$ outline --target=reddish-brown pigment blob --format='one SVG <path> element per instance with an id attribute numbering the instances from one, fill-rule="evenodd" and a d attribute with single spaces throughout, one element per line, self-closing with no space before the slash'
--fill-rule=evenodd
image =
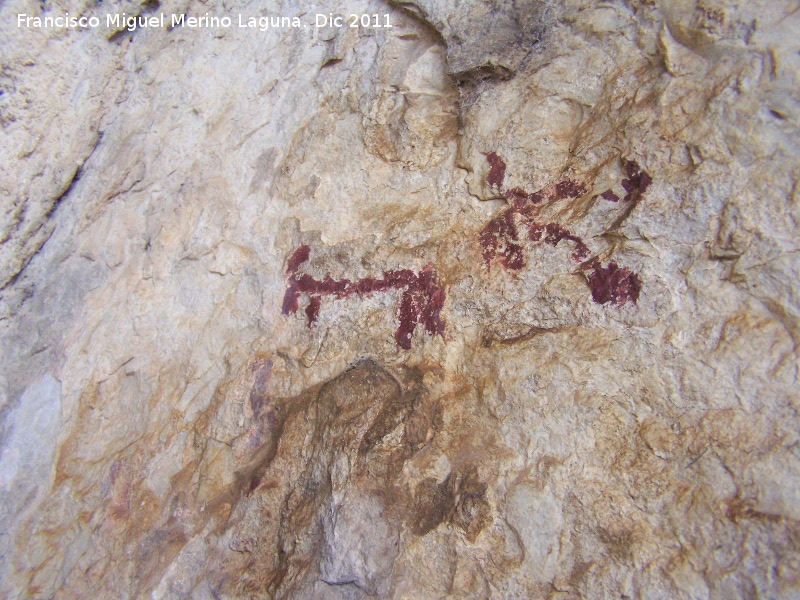
<path id="1" fill-rule="evenodd" d="M 315 322 L 318 316 L 321 305 L 321 301 L 319 296 L 310 296 L 309 303 L 305 311 L 309 324 Z"/>
<path id="2" fill-rule="evenodd" d="M 579 197 L 588 192 L 588 189 L 583 184 L 570 180 L 563 180 L 565 181 L 558 182 L 555 187 L 555 199 L 575 198 Z"/>
<path id="3" fill-rule="evenodd" d="M 641 170 L 637 163 L 633 161 L 625 161 L 624 165 L 627 178 L 621 181 L 621 185 L 626 192 L 626 194 L 622 201 L 627 202 L 632 201 L 637 203 L 652 182 L 651 177 L 646 172 Z"/>
<path id="4" fill-rule="evenodd" d="M 491 186 L 495 186 L 499 189 L 502 189 L 503 185 L 506 168 L 506 163 L 494 152 L 492 152 L 487 155 L 487 159 L 490 164 L 490 170 L 487 176 L 487 183 Z"/>
<path id="5" fill-rule="evenodd" d="M 261 483 L 261 479 L 257 476 L 254 476 L 251 480 L 246 495 L 250 495 L 252 492 L 256 490 Z"/>
<path id="6" fill-rule="evenodd" d="M 545 200 L 554 201 L 570 198 L 577 198 L 589 192 L 589 186 L 570 180 L 566 180 L 532 194 L 517 186 L 503 192 L 511 204 L 484 227 L 479 236 L 485 264 L 490 265 L 493 260 L 498 260 L 507 270 L 520 271 L 526 265 L 520 230 L 527 229 L 529 241 L 544 242 L 556 247 L 562 239 L 572 242 L 575 248 L 571 256 L 574 261 L 581 262 L 581 270 L 590 271 L 587 279 L 594 301 L 600 304 L 610 302 L 619 307 L 630 301 L 635 304 L 641 290 L 641 282 L 638 275 L 612 261 L 604 268 L 596 258 L 586 261 L 591 252 L 585 242 L 557 223 L 541 223 L 535 219 L 538 213 L 537 205 Z M 619 183 L 626 192 L 623 202 L 638 202 L 653 180 L 634 161 L 623 161 L 627 178 Z M 491 167 L 487 180 L 490 185 L 502 186 L 506 165 L 495 152 L 486 155 Z M 609 188 L 599 196 L 614 203 L 621 199 Z M 495 169 L 495 165 L 502 165 L 502 175 L 498 180 Z"/>
<path id="7" fill-rule="evenodd" d="M 572 255 L 573 260 L 580 261 L 588 257 L 590 253 L 589 249 L 581 238 L 572 234 L 566 229 L 555 223 L 550 223 L 543 225 L 537 223 L 532 226 L 530 230 L 530 239 L 534 241 L 538 241 L 542 240 L 554 247 L 562 240 L 567 240 L 572 241 L 575 245 L 575 250 Z"/>
<path id="8" fill-rule="evenodd" d="M 309 327 L 316 321 L 321 305 L 321 296 L 330 295 L 340 298 L 347 298 L 354 294 L 363 295 L 395 289 L 403 289 L 399 313 L 399 326 L 395 333 L 395 340 L 401 348 L 410 349 L 412 336 L 417 325 L 422 325 L 429 334 L 444 334 L 444 324 L 440 315 L 445 299 L 445 292 L 439 284 L 437 274 L 430 266 L 426 266 L 418 273 L 405 269 L 387 271 L 382 278 L 367 277 L 354 282 L 348 279 L 334 280 L 327 274 L 323 280 L 318 280 L 309 275 L 296 273 L 300 266 L 309 259 L 310 253 L 308 246 L 300 246 L 287 261 L 288 286 L 284 298 L 282 311 L 284 315 L 294 314 L 298 310 L 301 295 L 305 294 L 310 298 L 305 310 Z"/>
<path id="9" fill-rule="evenodd" d="M 619 202 L 620 198 L 610 189 L 608 189 L 599 196 L 606 200 L 614 203 Z"/>
<path id="10" fill-rule="evenodd" d="M 637 275 L 626 268 L 621 268 L 612 260 L 605 268 L 598 264 L 588 277 L 588 283 L 592 293 L 593 300 L 600 305 L 610 302 L 617 306 L 621 306 L 630 301 L 636 304 L 641 290 L 641 281 Z"/>

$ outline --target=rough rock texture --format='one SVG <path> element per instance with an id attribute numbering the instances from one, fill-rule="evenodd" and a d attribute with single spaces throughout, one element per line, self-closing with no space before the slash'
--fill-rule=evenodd
<path id="1" fill-rule="evenodd" d="M 548 2 L 540 0 L 495 0 L 488 2 L 463 2 L 459 0 L 413 0 L 409 1 L 389 0 L 391 4 L 421 18 L 423 22 L 433 27 L 441 36 L 447 50 L 448 72 L 459 84 L 463 85 L 486 79 L 508 79 L 518 70 L 525 59 L 537 50 L 536 46 L 554 19 Z"/>
<path id="2" fill-rule="evenodd" d="M 0 4 L 0 207 L 0 554 L 0 596 L 10 598 L 796 598 L 800 593 L 800 296 L 800 12 L 791 0 L 569 1 L 274 2 L 42 3 L 13 0 Z M 165 13 L 298 16 L 309 28 L 173 28 L 40 30 L 16 28 L 16 14 L 64 14 Z M 313 27 L 314 14 L 390 14 L 393 28 Z"/>

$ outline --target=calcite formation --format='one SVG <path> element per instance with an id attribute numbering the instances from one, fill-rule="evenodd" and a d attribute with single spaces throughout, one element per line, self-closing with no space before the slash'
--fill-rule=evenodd
<path id="1" fill-rule="evenodd" d="M 800 296 L 800 12 L 791 0 L 458 1 L 195 2 L 191 0 L 33 3 L 15 0 L 0 4 L 0 356 L 0 598 L 794 598 L 800 595 Z M 68 14 L 98 27 L 35 27 L 35 19 Z"/>

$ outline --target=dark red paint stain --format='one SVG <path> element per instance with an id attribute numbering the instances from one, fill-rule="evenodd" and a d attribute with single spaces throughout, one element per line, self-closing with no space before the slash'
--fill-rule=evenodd
<path id="1" fill-rule="evenodd" d="M 254 476 L 250 481 L 246 495 L 250 495 L 252 492 L 256 490 L 261 483 L 261 478 L 257 476 Z"/>
<path id="2" fill-rule="evenodd" d="M 499 189 L 502 189 L 504 181 L 506 166 L 505 162 L 494 152 L 492 152 L 487 155 L 487 159 L 490 164 L 490 170 L 487 176 L 487 183 L 491 186 L 495 186 Z"/>
<path id="3" fill-rule="evenodd" d="M 437 274 L 427 265 L 416 277 L 415 281 L 409 284 L 402 296 L 400 305 L 399 326 L 395 334 L 396 344 L 405 349 L 410 349 L 412 334 L 417 324 L 423 325 L 428 334 L 433 335 L 438 334 L 443 336 L 444 324 L 440 315 L 445 299 L 445 291 L 439 286 Z"/>
<path id="4" fill-rule="evenodd" d="M 538 213 L 537 205 L 547 199 L 552 201 L 568 198 L 578 197 L 586 193 L 588 189 L 585 185 L 571 180 L 565 180 L 549 188 L 531 194 L 518 186 L 505 192 L 506 197 L 511 201 L 511 205 L 490 221 L 482 230 L 479 237 L 483 250 L 484 262 L 488 265 L 497 258 L 505 268 L 517 271 L 525 266 L 525 262 L 520 229 L 528 229 L 528 239 L 535 241 L 543 241 L 555 247 L 562 240 L 572 241 L 576 246 L 573 255 L 574 260 L 584 260 L 589 254 L 589 249 L 579 237 L 573 235 L 566 229 L 555 223 L 542 223 L 536 220 Z"/>
<path id="5" fill-rule="evenodd" d="M 298 269 L 310 256 L 309 246 L 300 246 L 287 261 L 288 286 L 284 298 L 282 311 L 284 315 L 294 314 L 298 310 L 301 295 L 305 294 L 310 298 L 305 310 L 309 327 L 316 321 L 321 305 L 321 297 L 327 295 L 342 299 L 356 294 L 360 296 L 394 289 L 403 290 L 399 313 L 399 326 L 395 333 L 395 340 L 401 348 L 410 349 L 412 335 L 417 325 L 422 325 L 429 334 L 444 334 L 444 324 L 440 315 L 445 299 L 445 292 L 439 284 L 436 272 L 429 266 L 424 267 L 419 273 L 406 269 L 388 270 L 382 278 L 367 277 L 354 282 L 347 279 L 335 280 L 327 274 L 323 280 L 318 280 L 307 274 L 298 274 Z"/>
<path id="6" fill-rule="evenodd" d="M 626 268 L 620 267 L 612 260 L 606 267 L 602 267 L 597 261 L 594 266 L 594 270 L 588 275 L 588 283 L 592 293 L 593 300 L 600 305 L 610 302 L 617 306 L 621 306 L 630 301 L 635 304 L 638 299 L 641 289 L 641 281 L 638 275 Z"/>
<path id="7" fill-rule="evenodd" d="M 319 296 L 310 296 L 309 303 L 305 311 L 309 324 L 315 322 L 318 316 L 321 305 L 321 301 Z"/>
<path id="8" fill-rule="evenodd" d="M 575 244 L 575 250 L 572 255 L 573 260 L 580 261 L 588 257 L 590 253 L 589 249 L 580 237 L 573 235 L 566 229 L 555 223 L 550 223 L 543 225 L 536 223 L 531 227 L 529 236 L 532 241 L 543 241 L 555 247 L 561 240 L 569 240 Z"/>
<path id="9" fill-rule="evenodd" d="M 310 256 L 310 247 L 307 245 L 302 245 L 294 252 L 287 262 L 287 274 L 293 274 L 298 270 L 299 266 L 308 260 Z"/>
<path id="10" fill-rule="evenodd" d="M 620 198 L 610 189 L 608 189 L 599 196 L 606 200 L 614 203 L 619 202 Z"/>
<path id="11" fill-rule="evenodd" d="M 546 198 L 540 193 L 529 193 L 525 190 L 519 187 L 508 189 L 504 194 L 511 202 L 512 206 L 519 208 L 521 208 L 527 204 L 539 204 Z"/>
<path id="12" fill-rule="evenodd" d="M 645 171 L 641 170 L 637 163 L 633 161 L 624 161 L 624 166 L 627 177 L 621 181 L 621 185 L 626 192 L 623 202 L 630 202 L 628 201 L 638 202 L 649 186 L 652 182 L 651 177 Z"/>
<path id="13" fill-rule="evenodd" d="M 582 184 L 568 179 L 560 182 L 555 185 L 555 193 L 556 199 L 573 198 L 579 197 L 588 192 L 588 189 Z"/>
<path id="14" fill-rule="evenodd" d="M 557 223 L 543 223 L 537 220 L 538 210 L 537 205 L 546 200 L 553 201 L 570 198 L 577 198 L 587 193 L 590 189 L 587 185 L 568 179 L 534 193 L 530 193 L 518 186 L 502 192 L 511 204 L 484 227 L 479 234 L 485 264 L 489 266 L 496 259 L 505 268 L 517 272 L 526 265 L 521 230 L 527 229 L 528 239 L 534 242 L 544 242 L 554 247 L 565 239 L 575 245 L 571 258 L 581 264 L 581 269 L 589 272 L 587 279 L 594 302 L 601 304 L 610 302 L 619 307 L 629 301 L 636 304 L 641 290 L 641 281 L 638 275 L 612 261 L 604 268 L 597 258 L 587 261 L 591 251 L 582 239 Z M 633 161 L 623 161 L 626 177 L 619 183 L 626 192 L 623 202 L 638 202 L 652 182 L 650 176 Z M 486 181 L 501 188 L 503 177 L 498 180 L 494 165 L 502 165 L 502 177 L 507 166 L 495 152 L 486 155 L 491 167 Z M 609 188 L 599 196 L 606 200 L 616 203 L 621 199 Z"/>

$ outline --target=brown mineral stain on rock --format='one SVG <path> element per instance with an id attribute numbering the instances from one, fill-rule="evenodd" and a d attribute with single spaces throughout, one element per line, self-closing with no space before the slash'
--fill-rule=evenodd
<path id="1" fill-rule="evenodd" d="M 472 464 L 459 471 L 451 473 L 439 484 L 431 477 L 420 482 L 415 488 L 412 511 L 409 516 L 409 525 L 412 532 L 419 536 L 424 536 L 443 523 L 448 522 L 460 528 L 472 543 L 491 520 L 491 509 L 485 498 L 487 486 L 477 478 L 477 470 Z"/>
<path id="2" fill-rule="evenodd" d="M 251 457 L 242 456 L 232 485 L 204 503 L 202 512 L 180 493 L 174 496 L 164 524 L 145 536 L 142 547 L 172 559 L 202 523 L 212 518 L 221 525 L 216 534 L 230 541 L 212 550 L 219 567 L 214 576 L 214 587 L 221 593 L 237 595 L 263 589 L 278 597 L 305 593 L 322 572 L 327 580 L 345 580 L 351 577 L 376 593 L 389 585 L 391 566 L 399 550 L 400 531 L 407 530 L 422 537 L 441 526 L 453 527 L 473 543 L 492 522 L 492 511 L 487 496 L 488 485 L 471 460 L 481 442 L 470 435 L 449 448 L 460 464 L 439 483 L 433 477 L 415 476 L 416 482 L 407 480 L 408 467 L 426 453 L 438 452 L 433 443 L 444 424 L 442 403 L 431 398 L 422 369 L 403 367 L 388 368 L 368 359 L 357 362 L 338 376 L 294 398 L 268 400 L 276 413 L 273 440 L 253 449 Z M 240 392 L 245 398 L 263 397 L 268 363 L 256 358 L 242 375 L 252 386 Z M 354 557 L 369 547 L 377 563 L 363 563 L 340 556 L 343 528 L 351 531 Z M 156 580 L 158 559 L 142 558 L 140 573 L 145 580 Z M 461 416 L 465 427 L 474 427 L 474 417 Z M 490 461 L 491 445 L 484 446 L 482 460 Z M 359 522 L 367 517 L 372 525 L 362 532 Z M 265 401 L 257 402 L 262 412 Z"/>
<path id="3" fill-rule="evenodd" d="M 450 475 L 446 480 L 438 484 L 434 478 L 427 478 L 417 485 L 414 496 L 414 506 L 410 521 L 411 530 L 417 535 L 421 536 L 427 534 L 441 524 L 449 514 L 453 508 L 454 499 L 450 483 Z"/>
<path id="4" fill-rule="evenodd" d="M 454 486 L 455 495 L 457 500 L 450 515 L 451 522 L 462 530 L 469 542 L 475 542 L 479 535 L 492 521 L 491 505 L 486 498 L 488 485 L 480 480 L 477 469 L 472 465 L 468 465 L 456 474 L 456 480 Z"/>
<path id="5" fill-rule="evenodd" d="M 248 542 L 251 551 L 261 558 L 258 569 L 246 571 L 241 582 L 225 577 L 223 586 L 241 590 L 265 588 L 279 596 L 301 587 L 319 565 L 317 556 L 328 544 L 324 529 L 318 529 L 318 518 L 331 507 L 332 498 L 341 493 L 343 484 L 354 493 L 381 499 L 385 513 L 389 518 L 404 501 L 398 478 L 404 461 L 413 452 L 414 440 L 382 446 L 383 440 L 397 428 L 405 429 L 420 400 L 422 375 L 411 370 L 403 374 L 403 383 L 373 361 L 365 360 L 302 398 L 284 403 L 282 433 L 274 454 L 266 457 L 259 480 L 271 479 L 272 486 L 253 485 L 254 479 L 246 480 L 247 492 L 241 496 L 231 527 L 236 547 L 255 534 L 259 541 L 257 547 Z M 279 512 L 283 515 L 279 522 L 263 519 Z M 298 463 L 296 452 L 304 453 L 306 458 Z M 248 522 L 257 529 L 249 529 Z"/>

